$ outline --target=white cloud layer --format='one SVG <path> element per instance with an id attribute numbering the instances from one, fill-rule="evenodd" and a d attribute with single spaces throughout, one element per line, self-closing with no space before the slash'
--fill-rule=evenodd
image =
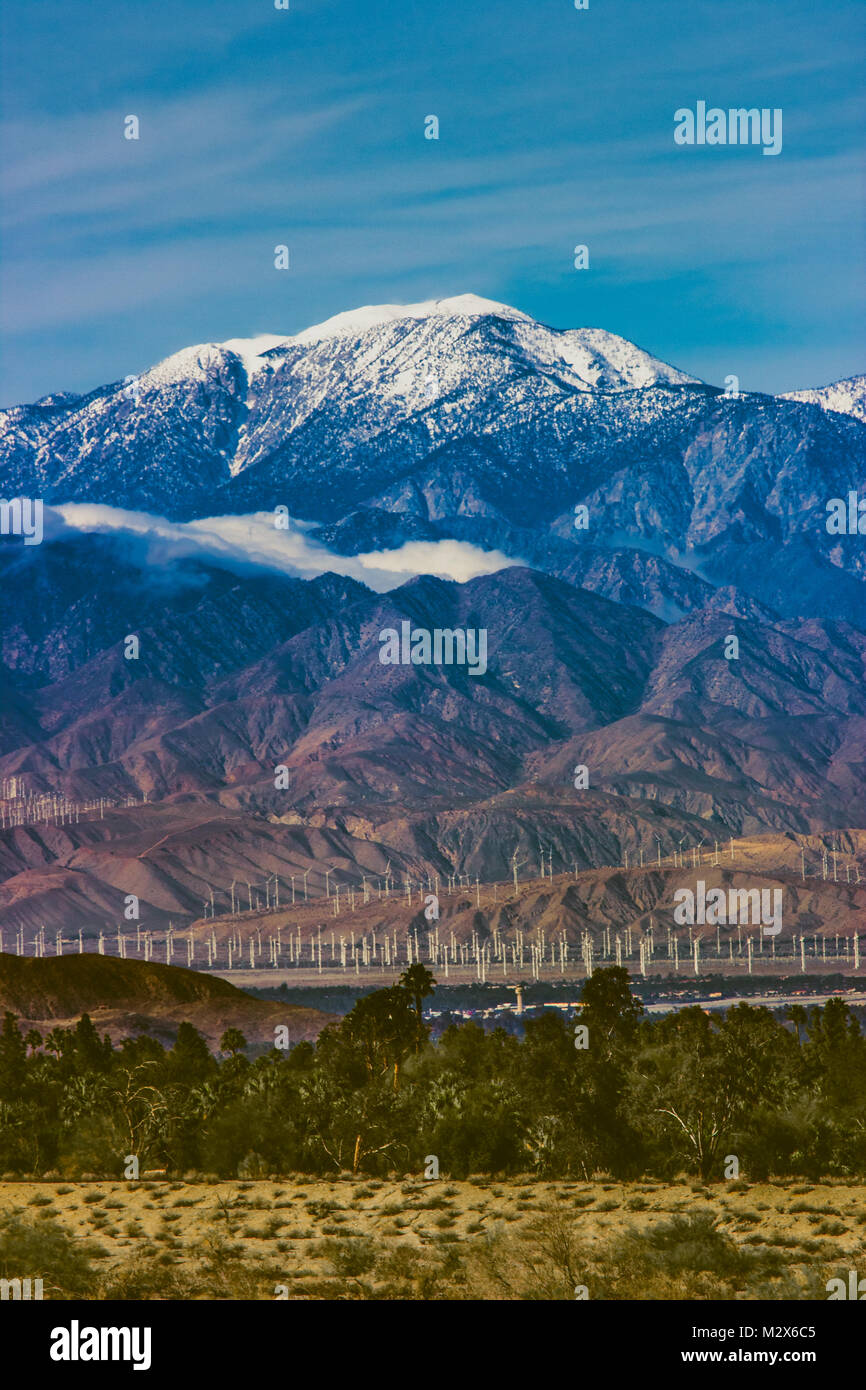
<path id="1" fill-rule="evenodd" d="M 345 556 L 334 553 L 308 535 L 309 524 L 290 521 L 288 530 L 275 527 L 273 513 L 266 512 L 237 516 L 221 516 L 180 523 L 146 513 L 90 503 L 70 503 L 46 510 L 45 529 L 47 538 L 63 530 L 108 534 L 131 534 L 146 539 L 149 564 L 164 566 L 178 560 L 195 557 L 231 568 L 262 567 L 309 580 L 326 571 L 350 577 L 378 592 L 386 592 L 419 575 L 430 575 L 460 583 L 524 562 L 510 558 L 501 551 L 485 551 L 471 543 L 450 539 L 408 542 L 396 549 Z M 52 526 L 52 516 L 62 520 Z"/>

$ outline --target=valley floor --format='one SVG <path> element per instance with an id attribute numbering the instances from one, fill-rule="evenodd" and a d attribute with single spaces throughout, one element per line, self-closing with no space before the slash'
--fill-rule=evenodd
<path id="1" fill-rule="evenodd" d="M 502 1180 L 480 1177 L 466 1181 L 340 1177 L 329 1180 L 298 1176 L 277 1180 L 235 1181 L 0 1181 L 0 1278 L 44 1278 L 44 1298 L 270 1300 L 274 1299 L 525 1300 L 826 1299 L 828 1279 L 866 1276 L 866 1184 L 850 1181 L 678 1182 L 546 1181 L 529 1176 Z"/>

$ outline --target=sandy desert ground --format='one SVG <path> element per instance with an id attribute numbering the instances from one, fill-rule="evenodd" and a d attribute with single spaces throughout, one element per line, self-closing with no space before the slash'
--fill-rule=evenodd
<path id="1" fill-rule="evenodd" d="M 209 1299 L 752 1299 L 827 1299 L 826 1282 L 830 1277 L 866 1276 L 866 1185 L 841 1181 L 752 1183 L 564 1181 L 422 1178 L 382 1181 L 344 1176 L 326 1180 L 297 1177 L 269 1181 L 0 1182 L 0 1276 L 44 1277 L 44 1298 Z"/>

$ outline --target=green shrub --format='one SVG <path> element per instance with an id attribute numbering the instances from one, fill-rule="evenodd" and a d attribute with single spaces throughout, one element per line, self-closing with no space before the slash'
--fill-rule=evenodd
<path id="1" fill-rule="evenodd" d="M 97 1287 L 99 1276 L 95 1263 L 107 1253 L 101 1246 L 75 1238 L 65 1227 L 43 1222 L 27 1222 L 16 1213 L 0 1216 L 0 1278 L 39 1278 L 43 1280 L 45 1297 L 51 1299 L 74 1299 L 92 1296 Z"/>
<path id="2" fill-rule="evenodd" d="M 316 1252 L 319 1256 L 327 1259 L 338 1276 L 356 1278 L 368 1272 L 374 1267 L 376 1260 L 375 1244 L 370 1237 L 355 1237 L 321 1242 Z"/>

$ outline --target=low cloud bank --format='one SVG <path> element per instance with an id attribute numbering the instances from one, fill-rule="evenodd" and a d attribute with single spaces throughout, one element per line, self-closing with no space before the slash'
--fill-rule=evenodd
<path id="1" fill-rule="evenodd" d="M 501 551 L 485 551 L 469 542 L 447 539 L 436 541 L 410 541 L 396 549 L 345 556 L 334 553 L 309 535 L 309 524 L 290 521 L 288 529 L 277 529 L 272 512 L 216 517 L 180 523 L 146 513 L 90 503 L 69 503 L 46 510 L 45 527 L 46 540 L 67 533 L 129 534 L 145 541 L 148 565 L 163 566 L 192 557 L 233 569 L 266 568 L 309 580 L 327 571 L 353 578 L 377 592 L 386 592 L 419 575 L 429 575 L 461 583 L 524 562 L 510 558 Z"/>

